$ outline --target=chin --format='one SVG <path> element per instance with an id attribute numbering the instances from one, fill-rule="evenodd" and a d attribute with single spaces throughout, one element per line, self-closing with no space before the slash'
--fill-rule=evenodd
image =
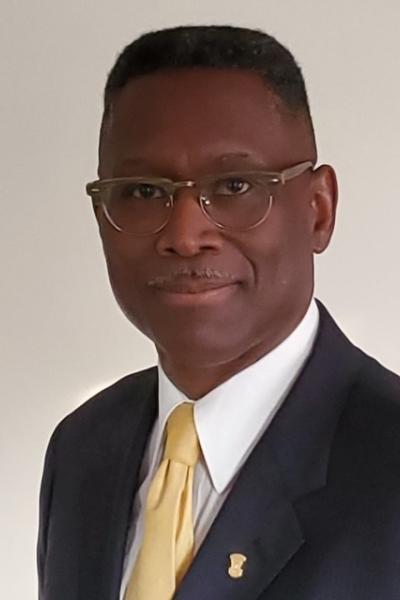
<path id="1" fill-rule="evenodd" d="M 252 344 L 246 336 L 240 337 L 236 335 L 234 339 L 232 335 L 223 334 L 218 336 L 215 330 L 210 330 L 203 326 L 196 330 L 192 328 L 182 334 L 177 335 L 177 332 L 167 333 L 163 336 L 159 330 L 157 336 L 149 336 L 155 345 L 158 353 L 168 359 L 173 360 L 173 362 L 193 368 L 210 368 L 225 364 L 234 361 L 245 353 Z"/>

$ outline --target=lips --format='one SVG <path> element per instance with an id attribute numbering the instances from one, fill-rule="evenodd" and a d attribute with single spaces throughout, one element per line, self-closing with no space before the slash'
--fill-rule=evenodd
<path id="1" fill-rule="evenodd" d="M 152 286 L 156 293 L 157 301 L 167 306 L 181 309 L 200 308 L 215 308 L 223 306 L 236 294 L 239 282 L 222 278 L 214 279 L 213 278 L 183 278 L 171 279 L 154 282 Z"/>
<path id="2" fill-rule="evenodd" d="M 172 293 L 191 294 L 197 294 L 224 287 L 235 284 L 231 281 L 211 280 L 203 280 L 187 279 L 185 280 L 178 280 L 171 282 L 166 282 L 156 287 L 164 291 Z"/>

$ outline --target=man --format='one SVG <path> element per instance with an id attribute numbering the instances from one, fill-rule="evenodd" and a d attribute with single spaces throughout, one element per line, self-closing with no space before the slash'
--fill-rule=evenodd
<path id="1" fill-rule="evenodd" d="M 340 331 L 324 307 L 313 299 L 313 255 L 325 250 L 333 233 L 337 199 L 336 175 L 329 165 L 318 166 L 312 122 L 302 75 L 291 54 L 274 39 L 258 31 L 227 27 L 182 27 L 144 35 L 125 49 L 108 76 L 100 141 L 98 181 L 88 184 L 115 297 L 129 320 L 155 343 L 160 364 L 122 379 L 81 406 L 58 426 L 49 444 L 42 483 L 38 553 L 40 600 L 165 600 L 173 597 L 179 600 L 394 600 L 400 593 L 400 379 L 351 344 Z"/>

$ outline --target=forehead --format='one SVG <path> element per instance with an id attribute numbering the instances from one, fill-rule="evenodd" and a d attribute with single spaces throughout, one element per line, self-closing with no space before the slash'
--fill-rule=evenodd
<path id="1" fill-rule="evenodd" d="M 276 95 L 259 75 L 248 71 L 197 68 L 163 71 L 132 80 L 113 97 L 110 115 L 105 125 L 100 156 L 100 169 L 104 166 L 107 170 L 124 169 L 124 165 L 142 162 L 163 166 L 187 176 L 188 171 L 202 170 L 223 155 L 247 155 L 250 162 L 262 164 L 277 169 L 303 159 L 309 148 L 309 135 L 304 116 L 291 114 Z"/>

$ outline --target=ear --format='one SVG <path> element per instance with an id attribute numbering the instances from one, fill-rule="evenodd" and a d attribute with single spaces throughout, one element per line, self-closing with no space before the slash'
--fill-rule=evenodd
<path id="1" fill-rule="evenodd" d="M 312 229 L 312 249 L 314 253 L 318 254 L 323 252 L 328 246 L 334 230 L 338 197 L 338 188 L 336 175 L 334 169 L 328 165 L 322 165 L 315 170 L 312 175 L 311 191 L 312 193 L 311 206 L 313 214 Z"/>

